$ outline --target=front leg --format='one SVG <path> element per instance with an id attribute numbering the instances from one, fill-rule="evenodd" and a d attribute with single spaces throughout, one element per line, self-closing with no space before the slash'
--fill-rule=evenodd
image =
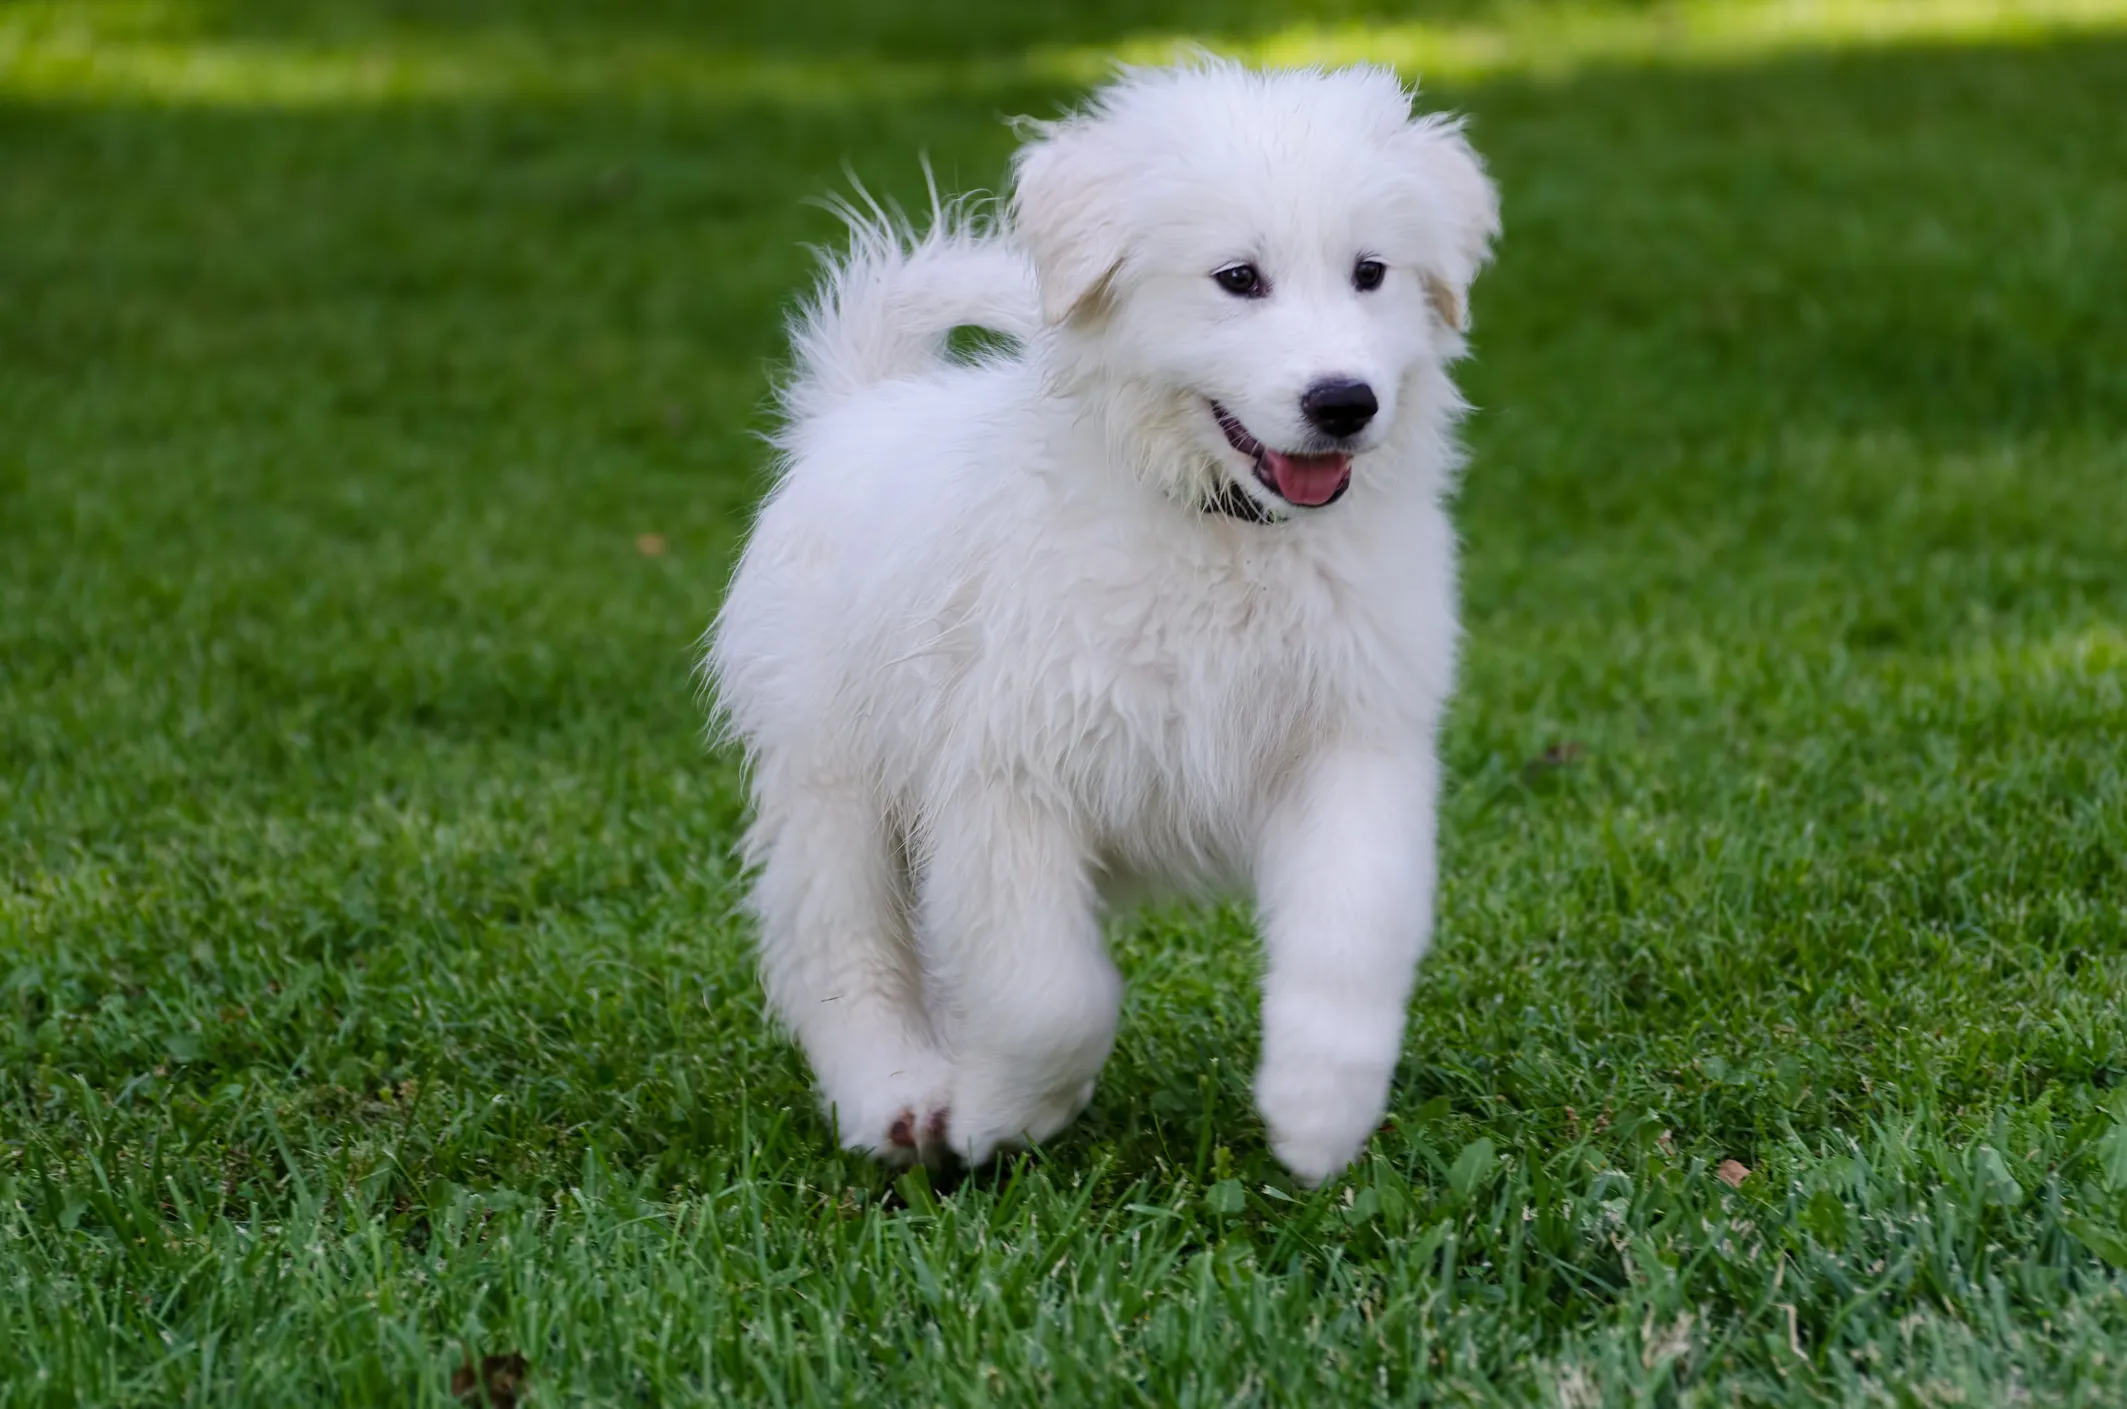
<path id="1" fill-rule="evenodd" d="M 1437 764 L 1430 753 L 1336 750 L 1315 757 L 1299 772 L 1265 827 L 1257 867 L 1257 899 L 1265 949 L 1262 1055 L 1255 1091 L 1276 1155 L 1300 1182 L 1315 1186 L 1343 1168 L 1357 1155 L 1385 1112 L 1388 1086 L 1402 1046 L 1406 1007 L 1416 964 L 1430 940 L 1435 886 Z"/>

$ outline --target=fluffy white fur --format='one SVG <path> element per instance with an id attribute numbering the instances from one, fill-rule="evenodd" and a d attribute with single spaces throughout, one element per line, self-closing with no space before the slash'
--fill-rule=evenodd
<path id="1" fill-rule="evenodd" d="M 1465 296 L 1497 230 L 1496 195 L 1455 122 L 1412 114 L 1410 93 L 1381 69 L 1265 73 L 1212 62 L 1123 74 L 1076 117 L 1028 127 L 1007 220 L 991 228 L 945 210 L 922 237 L 865 216 L 794 328 L 797 365 L 785 399 L 781 467 L 714 628 L 707 663 L 729 725 L 747 748 L 756 815 L 748 839 L 766 992 L 805 1049 L 842 1140 L 891 1161 L 983 1160 L 1001 1145 L 1053 1136 L 1088 1103 L 1115 1032 L 1122 983 L 1103 946 L 1103 914 L 1146 886 L 1253 893 L 1266 949 L 1258 1101 L 1277 1155 L 1300 1180 L 1322 1181 L 1358 1153 L 1384 1111 L 1416 962 L 1429 942 L 1435 883 L 1436 730 L 1451 686 L 1457 634 L 1454 541 L 1445 510 L 1461 404 L 1445 370 L 1462 351 Z M 1299 397 L 1326 377 L 1368 382 L 1380 411 L 1352 441 L 1348 494 L 1318 509 L 1285 504 L 1220 430 L 1214 400 L 1271 451 L 1321 452 Z M 1010 334 L 1013 351 L 953 361 L 945 335 L 966 324 Z M 1259 268 L 1269 294 L 1237 298 L 1211 276 L 1243 260 Z M 1203 507 L 1226 484 L 1276 518 L 1255 523 Z M 1386 266 L 1378 289 L 1355 286 L 1357 261 Z"/>

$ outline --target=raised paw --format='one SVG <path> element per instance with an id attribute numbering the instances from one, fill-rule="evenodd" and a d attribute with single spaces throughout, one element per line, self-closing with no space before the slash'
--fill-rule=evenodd
<path id="1" fill-rule="evenodd" d="M 1386 1103 L 1387 1073 L 1377 1068 L 1320 1062 L 1292 1061 L 1266 1067 L 1257 1075 L 1257 1105 L 1266 1122 L 1273 1152 L 1298 1183 L 1315 1188 L 1351 1164 L 1380 1122 Z"/>

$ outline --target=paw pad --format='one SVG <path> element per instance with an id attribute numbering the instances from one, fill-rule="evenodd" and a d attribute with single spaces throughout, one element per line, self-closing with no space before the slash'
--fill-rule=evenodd
<path id="1" fill-rule="evenodd" d="M 921 1117 L 915 1108 L 903 1108 L 887 1128 L 882 1155 L 889 1163 L 920 1162 L 939 1169 L 954 1161 L 949 1144 L 950 1109 L 940 1107 Z"/>

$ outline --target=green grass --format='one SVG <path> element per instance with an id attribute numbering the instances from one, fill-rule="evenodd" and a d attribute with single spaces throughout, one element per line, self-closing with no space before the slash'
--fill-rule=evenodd
<path id="1" fill-rule="evenodd" d="M 465 1357 L 523 1352 L 532 1403 L 1802 1403 L 2117 1403 L 2127 1396 L 2127 135 L 2127 38 L 2079 35 L 1572 66 L 1499 60 L 1432 93 L 1466 111 L 1506 193 L 1508 239 L 1476 294 L 1466 673 L 1451 729 L 1440 944 L 1422 972 L 1392 1123 L 1348 1179 L 1306 1195 L 1279 1176 L 1249 1106 L 1253 955 L 1240 911 L 1164 910 L 1117 927 L 1132 996 L 1090 1116 L 1040 1154 L 937 1193 L 833 1152 L 795 1055 L 764 1020 L 734 902 L 735 765 L 703 750 L 689 667 L 760 482 L 759 416 L 783 306 L 833 222 L 802 202 L 857 173 L 907 199 L 925 149 L 953 185 L 994 184 L 1010 147 L 998 113 L 1054 111 L 1069 80 L 1022 56 L 1202 31 L 1244 45 L 1314 15 L 1349 49 L 1365 7 L 1259 1 L 789 6 L 82 4 L 0 9 L 0 1404 L 446 1404 Z M 1478 0 L 1430 13 L 1482 26 Z"/>

